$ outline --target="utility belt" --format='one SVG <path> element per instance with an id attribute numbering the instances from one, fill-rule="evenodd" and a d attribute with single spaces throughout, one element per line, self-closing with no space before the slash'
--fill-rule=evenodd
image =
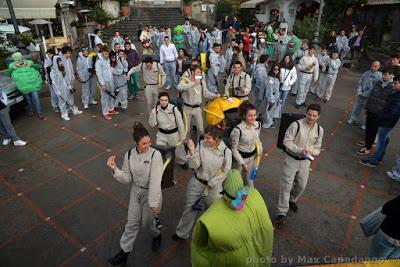
<path id="1" fill-rule="evenodd" d="M 303 73 L 308 74 L 313 74 L 313 72 L 300 71 Z"/>
<path id="2" fill-rule="evenodd" d="M 170 63 L 175 62 L 175 60 L 169 61 L 164 60 L 166 61 L 163 62 Z"/>
<path id="3" fill-rule="evenodd" d="M 302 159 L 302 157 L 298 157 L 291 154 L 287 151 L 286 150 L 287 155 L 288 155 L 294 159 L 296 160 L 303 161 L 301 160 L 305 160 L 307 159 L 303 157 Z"/>
<path id="4" fill-rule="evenodd" d="M 158 85 L 158 83 L 154 83 L 156 84 L 145 84 L 146 87 L 148 85 L 153 86 Z"/>
<path id="5" fill-rule="evenodd" d="M 208 182 L 199 178 L 196 173 L 195 171 L 194 173 L 194 177 L 200 182 L 205 185 L 208 185 Z"/>
<path id="6" fill-rule="evenodd" d="M 238 150 L 239 154 L 243 157 L 241 158 L 249 158 L 256 154 L 257 153 L 257 149 L 255 148 L 253 151 L 249 152 L 243 152 L 239 150 L 239 152 Z"/>
<path id="7" fill-rule="evenodd" d="M 242 99 L 240 98 L 244 98 L 247 97 L 251 94 L 247 94 L 247 95 L 240 96 L 236 95 L 233 95 L 234 97 Z"/>
<path id="8" fill-rule="evenodd" d="M 167 130 L 159 128 L 159 131 L 164 134 L 172 134 L 178 131 L 178 130 L 177 126 L 176 128 L 169 130 Z"/>
<path id="9" fill-rule="evenodd" d="M 192 105 L 185 103 L 183 104 L 186 106 L 192 108 L 199 108 L 202 106 L 200 105 Z"/>
<path id="10" fill-rule="evenodd" d="M 135 183 L 134 184 L 134 185 L 142 189 L 149 190 L 149 189 L 148 185 L 147 187 L 141 186 Z"/>

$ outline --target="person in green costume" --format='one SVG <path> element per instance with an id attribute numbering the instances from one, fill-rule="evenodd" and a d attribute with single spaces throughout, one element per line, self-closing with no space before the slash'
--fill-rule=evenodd
<path id="1" fill-rule="evenodd" d="M 270 266 L 272 254 L 273 238 L 273 226 L 267 208 L 263 199 L 259 192 L 254 188 L 244 187 L 241 175 L 238 170 L 230 170 L 223 185 L 223 197 L 214 203 L 198 220 L 193 231 L 192 240 L 191 262 L 193 267 L 212 266 L 227 266 L 236 267 L 245 266 Z"/>
<path id="2" fill-rule="evenodd" d="M 41 108 L 39 97 L 39 92 L 42 87 L 43 82 L 40 74 L 38 70 L 40 69 L 40 65 L 34 63 L 30 60 L 25 60 L 20 52 L 16 52 L 12 54 L 13 61 L 9 65 L 7 74 L 10 75 L 16 84 L 17 89 L 22 93 L 27 101 L 28 105 L 28 111 L 31 116 L 35 113 L 39 119 L 43 119 L 44 117 L 42 113 Z"/>
<path id="3" fill-rule="evenodd" d="M 267 30 L 267 34 L 265 38 L 265 42 L 267 46 L 266 52 L 269 57 L 273 57 L 272 56 L 274 52 L 274 46 L 277 40 L 277 39 L 274 34 L 272 27 L 268 27 Z"/>
<path id="4" fill-rule="evenodd" d="M 287 52 L 286 54 L 290 56 L 293 60 L 294 58 L 294 56 L 299 49 L 300 49 L 301 45 L 301 39 L 300 39 L 295 35 L 293 34 L 288 44 L 287 48 Z"/>
<path id="5" fill-rule="evenodd" d="M 179 50 L 184 48 L 184 36 L 182 34 L 183 30 L 183 26 L 181 25 L 177 25 L 174 29 L 175 35 L 173 36 L 173 40 L 172 40 L 177 50 L 178 53 L 179 51 Z"/>

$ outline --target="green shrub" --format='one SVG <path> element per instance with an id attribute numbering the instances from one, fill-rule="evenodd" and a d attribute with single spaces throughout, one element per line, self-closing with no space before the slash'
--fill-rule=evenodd
<path id="1" fill-rule="evenodd" d="M 110 22 L 114 20 L 116 20 L 116 18 L 115 18 L 105 11 L 102 7 L 98 6 L 97 6 L 93 8 L 90 13 L 89 12 L 91 18 L 97 23 L 101 25 L 106 25 Z"/>
<path id="2" fill-rule="evenodd" d="M 314 33 L 316 29 L 317 25 L 317 17 L 312 16 L 308 15 L 303 18 L 303 20 L 296 20 L 293 29 L 297 34 L 298 37 L 302 39 L 307 39 L 311 42 L 314 38 Z M 320 27 L 319 36 L 320 44 L 323 44 L 330 30 L 328 26 L 324 23 L 321 23 Z"/>

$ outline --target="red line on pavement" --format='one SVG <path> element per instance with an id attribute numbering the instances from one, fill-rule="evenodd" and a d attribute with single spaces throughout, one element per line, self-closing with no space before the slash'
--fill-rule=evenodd
<path id="1" fill-rule="evenodd" d="M 370 169 L 369 167 L 365 167 L 363 177 L 360 183 L 360 185 L 354 205 L 352 211 L 353 216 L 354 216 L 358 217 L 361 206 L 363 198 L 365 194 L 365 185 L 366 186 L 368 182 L 368 178 L 370 174 Z M 345 237 L 340 251 L 340 256 L 343 256 L 350 242 L 353 230 L 353 227 L 357 220 L 355 219 L 350 219 L 345 233 Z"/>

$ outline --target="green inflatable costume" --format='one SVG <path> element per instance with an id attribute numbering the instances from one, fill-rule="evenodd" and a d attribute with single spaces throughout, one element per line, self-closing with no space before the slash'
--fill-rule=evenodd
<path id="1" fill-rule="evenodd" d="M 274 32 L 272 28 L 270 27 L 267 28 L 267 33 L 265 39 L 266 45 L 267 47 L 266 52 L 269 57 L 272 57 L 274 53 L 274 48 L 276 41 L 277 43 L 277 39 L 274 35 Z"/>
<path id="2" fill-rule="evenodd" d="M 250 188 L 242 209 L 238 210 L 233 209 L 230 203 L 231 200 L 225 195 L 211 206 L 198 220 L 195 226 L 192 237 L 192 246 L 191 259 L 193 267 L 216 266 L 214 267 L 225 266 L 236 267 L 247 266 L 270 266 L 272 253 L 273 237 L 273 227 L 268 212 L 267 208 L 261 195 L 255 188 Z M 237 170 L 231 170 L 224 184 L 224 191 L 230 195 L 236 196 L 243 186 L 243 181 L 240 174 Z"/>
<path id="3" fill-rule="evenodd" d="M 17 88 L 21 93 L 26 94 L 33 92 L 38 91 L 42 88 L 42 84 L 43 82 L 40 74 L 38 70 L 40 69 L 40 65 L 34 63 L 30 60 L 23 60 L 21 52 L 17 52 L 12 54 L 13 62 L 9 63 L 8 73 L 12 78 L 15 82 Z"/>
<path id="4" fill-rule="evenodd" d="M 179 49 L 183 49 L 184 47 L 184 37 L 182 33 L 183 33 L 183 25 L 177 25 L 174 29 L 175 36 L 174 34 L 173 39 L 174 40 L 172 40 L 178 52 L 179 52 Z"/>
<path id="5" fill-rule="evenodd" d="M 293 35 L 287 46 L 287 55 L 293 57 L 294 54 L 300 49 L 301 45 L 301 39 L 300 39 L 295 35 Z"/>

